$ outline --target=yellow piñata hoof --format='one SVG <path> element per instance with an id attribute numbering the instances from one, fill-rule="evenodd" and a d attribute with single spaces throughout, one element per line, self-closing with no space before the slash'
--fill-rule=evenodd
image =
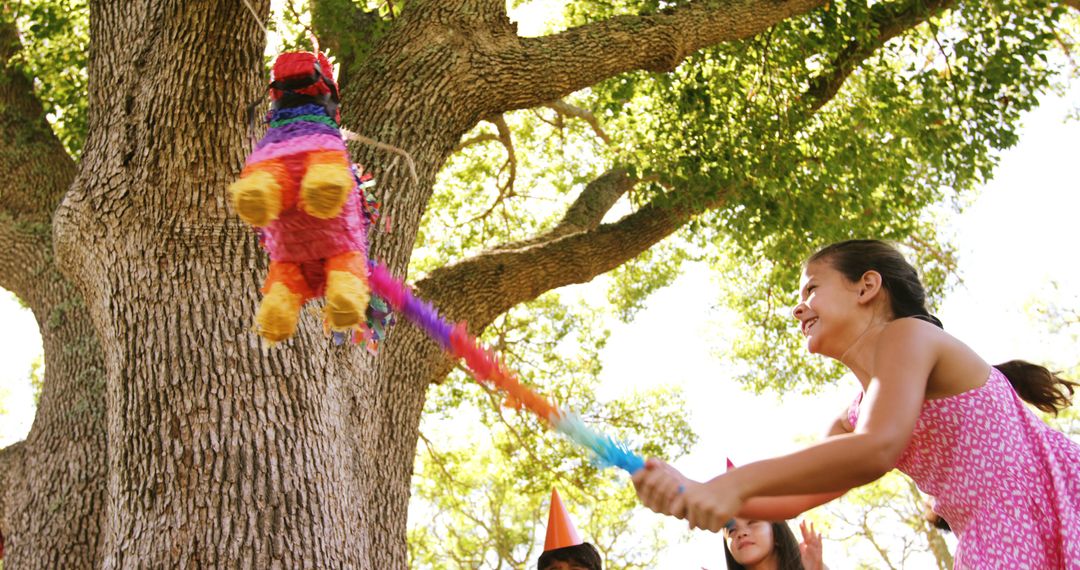
<path id="1" fill-rule="evenodd" d="M 265 339 L 272 342 L 279 342 L 290 338 L 296 331 L 301 303 L 301 296 L 289 290 L 287 286 L 281 283 L 274 283 L 262 300 L 256 318 L 258 333 Z"/>
<path id="2" fill-rule="evenodd" d="M 312 216 L 323 219 L 330 219 L 339 215 L 354 185 L 353 175 L 347 166 L 336 164 L 311 164 L 301 181 L 301 196 L 303 209 Z"/>
<path id="3" fill-rule="evenodd" d="M 363 321 L 369 300 L 369 289 L 366 283 L 354 274 L 343 271 L 328 271 L 327 275 L 325 315 L 325 319 L 332 330 L 343 331 L 353 329 Z"/>
<path id="4" fill-rule="evenodd" d="M 261 171 L 254 171 L 229 186 L 229 191 L 233 207 L 241 218 L 247 223 L 255 227 L 264 227 L 278 217 L 282 208 L 280 186 L 272 174 Z"/>

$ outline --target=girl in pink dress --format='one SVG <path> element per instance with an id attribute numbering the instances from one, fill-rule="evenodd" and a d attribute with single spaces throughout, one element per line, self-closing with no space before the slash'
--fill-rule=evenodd
<path id="1" fill-rule="evenodd" d="M 963 343 L 946 333 L 925 308 L 925 294 L 916 272 L 892 246 L 876 240 L 854 240 L 831 245 L 814 254 L 805 265 L 799 302 L 794 311 L 810 351 L 842 361 L 858 379 L 864 388 L 854 404 L 832 423 L 827 439 L 796 453 L 745 465 L 703 483 L 693 482 L 662 461 L 651 459 L 633 478 L 640 500 L 652 510 L 688 520 L 691 526 L 718 531 L 733 517 L 775 520 L 790 518 L 839 496 L 851 488 L 872 482 L 895 467 L 912 477 L 921 490 L 935 497 L 934 510 L 948 522 L 959 540 L 954 567 L 965 569 L 1080 569 L 1080 446 L 1041 421 L 1022 401 L 1052 413 L 1067 407 L 1077 383 L 1059 378 L 1041 366 L 1015 360 L 992 368 Z"/>

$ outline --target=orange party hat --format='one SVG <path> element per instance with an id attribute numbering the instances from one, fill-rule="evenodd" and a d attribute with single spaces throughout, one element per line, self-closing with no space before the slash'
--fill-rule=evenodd
<path id="1" fill-rule="evenodd" d="M 556 489 L 553 487 L 544 550 L 548 551 L 578 545 L 583 543 Z"/>

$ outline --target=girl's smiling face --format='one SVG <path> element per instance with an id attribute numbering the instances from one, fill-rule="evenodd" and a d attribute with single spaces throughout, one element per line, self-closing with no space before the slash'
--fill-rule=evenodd
<path id="1" fill-rule="evenodd" d="M 826 260 L 822 259 L 807 264 L 800 282 L 799 303 L 794 307 L 792 315 L 800 322 L 800 330 L 806 339 L 806 345 L 809 352 L 839 359 L 856 336 L 852 334 L 860 307 L 864 307 L 863 296 L 864 288 L 858 283 L 850 282 Z"/>
<path id="2" fill-rule="evenodd" d="M 771 556 L 775 556 L 774 539 L 772 525 L 769 521 L 760 521 L 737 518 L 733 528 L 724 532 L 732 556 L 736 561 L 744 566 L 750 566 L 758 564 Z"/>

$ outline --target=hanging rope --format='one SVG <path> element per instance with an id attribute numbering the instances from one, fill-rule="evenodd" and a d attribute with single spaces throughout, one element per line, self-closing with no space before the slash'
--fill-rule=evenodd
<path id="1" fill-rule="evenodd" d="M 249 0 L 243 0 L 244 4 L 248 9 L 256 22 L 266 35 L 269 35 L 269 31 L 267 27 L 262 22 L 253 6 L 250 4 Z"/>
<path id="2" fill-rule="evenodd" d="M 346 140 L 353 140 L 386 151 L 396 153 L 404 158 L 408 166 L 412 180 L 417 184 L 419 183 L 415 163 L 410 154 L 406 151 L 395 146 L 377 141 L 344 128 L 341 131 Z"/>
<path id="3" fill-rule="evenodd" d="M 405 159 L 413 184 L 419 184 L 418 176 L 415 162 L 408 152 L 396 146 L 380 142 L 341 127 L 341 133 L 346 140 L 351 140 L 383 150 L 397 154 Z M 261 97 L 248 106 L 247 111 L 249 126 L 249 134 L 254 147 L 255 139 L 255 131 L 256 109 Z M 259 17 L 258 13 L 252 5 L 249 0 L 242 0 L 245 5 L 258 25 L 266 35 L 271 34 Z M 313 52 L 317 54 L 321 51 L 318 40 L 312 32 L 309 37 L 313 47 Z"/>

